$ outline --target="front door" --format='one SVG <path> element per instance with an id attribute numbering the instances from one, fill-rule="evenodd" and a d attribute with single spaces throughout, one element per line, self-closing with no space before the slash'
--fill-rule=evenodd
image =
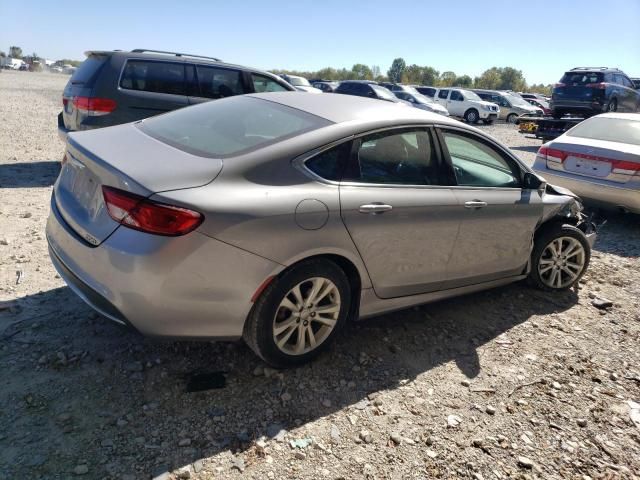
<path id="1" fill-rule="evenodd" d="M 462 117 L 464 116 L 466 109 L 464 98 L 462 94 L 459 90 L 451 90 L 448 102 L 447 103 L 447 108 L 450 114 L 455 116 Z"/>
<path id="2" fill-rule="evenodd" d="M 435 150 L 431 130 L 425 129 L 398 129 L 367 135 L 355 141 L 353 152 L 340 186 L 341 216 L 368 270 L 376 294 L 383 299 L 438 290 L 445 279 L 460 220 L 452 214 L 458 203 L 451 188 L 443 186 L 441 161 Z"/>
<path id="3" fill-rule="evenodd" d="M 460 228 L 448 269 L 448 276 L 444 288 L 454 288 L 517 275 L 524 271 L 530 256 L 533 235 L 543 209 L 541 193 L 537 190 L 525 189 L 522 185 L 522 169 L 515 160 L 498 146 L 474 134 L 452 128 L 440 129 L 440 137 L 446 162 L 454 169 L 455 185 L 452 189 L 459 203 Z"/>

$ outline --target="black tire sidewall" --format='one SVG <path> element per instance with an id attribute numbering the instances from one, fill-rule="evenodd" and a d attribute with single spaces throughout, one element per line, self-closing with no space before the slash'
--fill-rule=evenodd
<path id="1" fill-rule="evenodd" d="M 510 124 L 514 124 L 515 122 L 516 117 L 517 119 L 517 114 L 512 113 L 506 116 L 506 122 Z M 513 120 L 510 120 L 511 119 Z"/>
<path id="2" fill-rule="evenodd" d="M 556 224 L 544 229 L 537 237 L 535 241 L 531 259 L 531 270 L 528 278 L 534 287 L 548 291 L 561 291 L 569 289 L 579 282 L 589 266 L 591 253 L 591 248 L 585 234 L 575 226 L 566 224 Z M 579 241 L 583 247 L 585 252 L 585 261 L 583 269 L 573 283 L 565 287 L 559 288 L 550 287 L 543 282 L 540 277 L 538 271 L 538 265 L 540 258 L 546 246 L 557 237 L 572 237 Z"/>
<path id="3" fill-rule="evenodd" d="M 281 368 L 303 364 L 314 358 L 328 347 L 338 332 L 346 322 L 350 310 L 351 300 L 351 290 L 348 279 L 341 268 L 331 261 L 312 260 L 303 262 L 293 267 L 270 285 L 256 303 L 249 320 L 253 324 L 248 327 L 254 328 L 256 352 L 270 365 Z M 339 290 L 341 301 L 341 307 L 336 326 L 327 338 L 314 350 L 302 355 L 289 355 L 281 351 L 274 342 L 272 329 L 274 317 L 282 299 L 294 286 L 312 277 L 323 277 L 332 281 Z"/>
<path id="4" fill-rule="evenodd" d="M 479 112 L 475 109 L 471 108 L 465 112 L 464 119 L 469 123 L 475 124 L 478 122 L 479 118 Z M 469 118 L 471 114 L 475 114 L 475 120 Z"/>

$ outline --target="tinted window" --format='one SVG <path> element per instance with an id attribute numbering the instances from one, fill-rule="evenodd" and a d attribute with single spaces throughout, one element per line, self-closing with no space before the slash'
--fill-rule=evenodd
<path id="1" fill-rule="evenodd" d="M 461 186 L 500 187 L 518 187 L 520 184 L 517 166 L 506 160 L 501 153 L 486 143 L 473 137 L 448 131 L 443 131 L 443 136 L 454 170 L 457 184 Z"/>
<path id="2" fill-rule="evenodd" d="M 450 90 L 440 90 L 438 94 L 438 97 L 441 99 L 446 99 L 448 95 L 449 91 Z"/>
<path id="3" fill-rule="evenodd" d="M 186 95 L 185 84 L 185 76 L 184 65 L 180 63 L 158 62 L 154 62 L 138 60 L 129 60 L 126 64 L 121 80 L 120 85 L 123 88 L 135 90 L 182 95 Z"/>
<path id="4" fill-rule="evenodd" d="M 430 134 L 423 130 L 392 133 L 385 132 L 371 135 L 363 138 L 356 156 L 349 165 L 343 179 L 356 182 L 380 184 L 429 185 L 438 183 L 438 169 Z"/>
<path id="5" fill-rule="evenodd" d="M 89 83 L 98 71 L 105 63 L 108 57 L 104 55 L 90 55 L 77 69 L 72 76 L 70 80 L 71 84 L 84 84 Z"/>
<path id="6" fill-rule="evenodd" d="M 462 95 L 459 91 L 453 91 L 452 90 L 450 99 L 452 100 L 459 101 L 463 101 L 464 99 Z"/>
<path id="7" fill-rule="evenodd" d="M 242 84 L 241 71 L 196 65 L 199 89 L 199 95 L 203 97 L 216 99 L 246 93 Z"/>
<path id="8" fill-rule="evenodd" d="M 603 73 L 599 72 L 566 72 L 560 81 L 568 86 L 583 86 L 587 84 L 594 83 L 598 83 L 602 82 L 604 77 Z"/>
<path id="9" fill-rule="evenodd" d="M 245 96 L 237 96 L 205 103 L 144 120 L 138 126 L 145 133 L 176 148 L 198 155 L 213 157 L 226 157 L 240 154 L 331 124 L 328 120 L 279 104 Z"/>
<path id="10" fill-rule="evenodd" d="M 255 74 L 251 74 L 253 85 L 256 93 L 269 92 L 274 92 L 287 91 L 287 89 L 276 81 L 268 77 L 261 75 Z"/>
<path id="11" fill-rule="evenodd" d="M 311 158 L 305 162 L 306 167 L 318 176 L 327 180 L 340 181 L 342 176 L 343 171 L 351 149 L 351 142 L 346 142 L 337 147 L 330 149 Z"/>
<path id="12" fill-rule="evenodd" d="M 435 94 L 435 89 L 433 88 L 418 87 L 417 90 L 424 95 L 433 98 Z"/>
<path id="13" fill-rule="evenodd" d="M 626 87 L 630 88 L 634 88 L 633 84 L 623 75 L 618 75 L 620 74 L 616 75 L 617 81 L 616 83 L 618 83 Z"/>

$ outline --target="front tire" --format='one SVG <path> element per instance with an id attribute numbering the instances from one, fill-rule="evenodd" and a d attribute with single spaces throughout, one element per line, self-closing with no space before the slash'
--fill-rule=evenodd
<path id="1" fill-rule="evenodd" d="M 509 114 L 506 119 L 507 123 L 511 124 L 515 124 L 516 118 L 517 120 L 518 115 L 514 113 L 510 114 Z"/>
<path id="2" fill-rule="evenodd" d="M 343 270 L 334 263 L 323 259 L 311 259 L 295 265 L 270 284 L 256 302 L 247 320 L 243 335 L 245 341 L 252 350 L 267 363 L 276 368 L 284 368 L 299 365 L 310 361 L 327 348 L 346 320 L 350 310 L 352 294 L 349 282 Z"/>
<path id="3" fill-rule="evenodd" d="M 474 124 L 478 123 L 479 117 L 479 112 L 475 109 L 470 109 L 465 112 L 464 117 L 464 118 L 467 123 Z"/>
<path id="4" fill-rule="evenodd" d="M 553 224 L 540 232 L 535 240 L 531 263 L 531 271 L 529 275 L 529 282 L 537 288 L 548 291 L 557 291 L 569 289 L 579 281 L 589 265 L 591 250 L 590 246 L 584 233 L 576 227 L 566 224 Z"/>

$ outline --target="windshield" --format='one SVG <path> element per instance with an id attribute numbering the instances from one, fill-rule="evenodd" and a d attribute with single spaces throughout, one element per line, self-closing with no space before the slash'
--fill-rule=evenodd
<path id="1" fill-rule="evenodd" d="M 379 98 L 396 102 L 398 101 L 396 97 L 387 89 L 383 87 L 381 87 L 377 85 L 371 85 L 371 87 L 376 93 Z"/>
<path id="2" fill-rule="evenodd" d="M 474 92 L 466 90 L 462 90 L 463 95 L 466 100 L 472 100 L 481 101 L 482 99 Z"/>
<path id="3" fill-rule="evenodd" d="M 631 144 L 640 146 L 640 121 L 627 119 L 599 117 L 593 117 L 580 123 L 566 133 L 566 135 L 571 137 L 586 138 L 623 143 Z"/>
<path id="4" fill-rule="evenodd" d="M 530 107 L 530 104 L 527 102 L 522 98 L 521 97 L 506 93 L 504 93 L 505 98 L 513 105 L 518 106 Z"/>
<path id="5" fill-rule="evenodd" d="M 417 93 L 412 96 L 416 99 L 417 103 L 424 104 L 431 104 L 435 103 L 432 99 L 422 94 Z"/>
<path id="6" fill-rule="evenodd" d="M 308 87 L 306 86 L 311 86 L 307 79 L 306 79 L 302 77 L 292 76 L 287 76 L 288 80 L 291 85 L 296 86 L 303 86 Z"/>
<path id="7" fill-rule="evenodd" d="M 327 120 L 299 110 L 266 100 L 241 96 L 235 96 L 173 111 L 169 113 L 147 119 L 137 124 L 143 132 L 156 139 L 186 152 L 205 157 L 222 158 L 242 154 L 330 124 Z"/>

